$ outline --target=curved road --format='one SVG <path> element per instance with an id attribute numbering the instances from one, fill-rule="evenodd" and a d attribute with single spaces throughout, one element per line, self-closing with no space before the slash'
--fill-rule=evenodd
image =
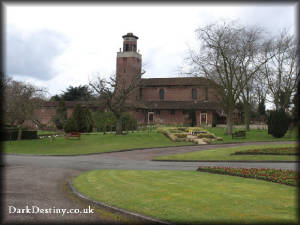
<path id="1" fill-rule="evenodd" d="M 101 222 L 105 223 L 112 222 L 118 222 L 120 218 L 98 208 L 97 213 L 91 214 L 66 214 L 63 216 L 60 214 L 9 214 L 9 206 L 13 206 L 17 208 L 24 208 L 27 206 L 37 206 L 41 208 L 61 208 L 68 209 L 77 208 L 82 209 L 88 207 L 89 203 L 81 201 L 74 197 L 68 190 L 66 184 L 66 180 L 70 179 L 84 171 L 98 169 L 126 169 L 149 170 L 196 170 L 200 165 L 242 167 L 250 168 L 252 167 L 261 168 L 265 167 L 298 170 L 298 163 L 293 162 L 287 163 L 265 163 L 254 162 L 250 163 L 234 162 L 172 162 L 150 161 L 154 156 L 158 156 L 218 148 L 249 145 L 255 145 L 270 144 L 270 142 L 260 142 L 256 143 L 249 143 L 210 145 L 177 147 L 146 149 L 121 152 L 99 154 L 75 156 L 41 156 L 7 155 L 4 156 L 4 186 L 3 190 L 4 202 L 3 222 L 17 222 L 22 220 L 22 222 L 50 222 L 54 221 L 67 222 Z M 275 142 L 278 144 L 293 143 L 291 142 Z M 132 221 L 127 222 L 132 224 Z"/>

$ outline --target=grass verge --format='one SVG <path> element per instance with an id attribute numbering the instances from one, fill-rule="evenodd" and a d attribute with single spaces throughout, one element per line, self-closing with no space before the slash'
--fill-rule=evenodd
<path id="1" fill-rule="evenodd" d="M 174 142 L 170 140 L 162 134 L 155 131 L 150 133 L 146 132 L 139 132 L 129 133 L 126 135 L 121 135 L 109 134 L 103 135 L 102 133 L 92 134 L 83 134 L 80 139 L 67 139 L 64 137 L 56 137 L 54 141 L 50 139 L 25 140 L 8 142 L 10 141 L 4 142 L 3 153 L 30 154 L 53 155 L 70 155 L 85 154 L 96 153 L 111 152 L 121 150 L 126 150 L 140 148 L 165 147 L 169 146 L 192 145 L 194 144 L 190 142 Z"/>
<path id="2" fill-rule="evenodd" d="M 84 173 L 73 179 L 73 183 L 76 189 L 83 194 L 93 199 L 121 208 L 153 217 L 164 221 L 168 221 L 172 223 L 208 223 L 212 222 L 233 223 L 269 223 L 273 222 L 282 223 L 297 223 L 297 188 L 295 187 L 284 185 L 253 179 L 245 179 L 240 177 L 230 176 L 194 171 L 147 171 L 125 170 L 97 170 Z"/>
<path id="3" fill-rule="evenodd" d="M 243 154 L 235 155 L 234 153 L 238 151 L 240 152 L 253 150 L 254 149 L 259 149 L 261 150 L 269 148 L 278 149 L 282 148 L 295 147 L 296 149 L 296 145 L 292 144 L 287 144 L 283 145 L 276 145 L 276 147 L 273 145 L 248 146 L 235 147 L 229 148 L 220 148 L 208 150 L 204 150 L 196 152 L 187 153 L 164 156 L 156 157 L 155 156 L 154 160 L 163 160 L 194 161 L 192 160 L 199 161 L 210 161 L 208 160 L 215 161 L 297 161 L 298 157 L 295 155 L 259 155 L 261 154 L 253 155 L 247 155 Z"/>
<path id="4" fill-rule="evenodd" d="M 269 132 L 266 130 L 251 129 L 251 130 L 246 132 L 246 138 L 233 138 L 233 140 L 231 135 L 227 135 L 225 134 L 226 130 L 225 128 L 216 128 L 218 127 L 210 128 L 205 128 L 210 132 L 214 134 L 218 137 L 222 137 L 224 139 L 221 141 L 215 141 L 214 143 L 225 143 L 246 142 L 267 141 L 280 141 L 297 140 L 297 129 L 295 129 L 291 132 L 287 132 L 285 136 L 281 138 L 275 138 L 271 135 L 267 133 Z M 242 129 L 233 129 L 233 132 L 237 131 Z"/>

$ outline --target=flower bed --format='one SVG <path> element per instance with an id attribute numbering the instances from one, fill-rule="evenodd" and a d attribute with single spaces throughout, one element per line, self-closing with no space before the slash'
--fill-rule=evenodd
<path id="1" fill-rule="evenodd" d="M 233 155 L 299 155 L 299 149 L 298 149 L 294 147 L 287 147 L 283 148 L 272 148 L 258 149 L 254 149 L 243 151 L 238 151 L 232 154 Z"/>
<path id="2" fill-rule="evenodd" d="M 227 175 L 238 176 L 248 178 L 260 179 L 272 182 L 295 186 L 299 185 L 299 175 L 296 171 L 288 170 L 263 168 L 257 169 L 259 168 L 242 168 L 220 167 L 212 167 L 202 166 L 197 169 L 197 171 L 214 173 L 219 174 L 223 174 Z"/>

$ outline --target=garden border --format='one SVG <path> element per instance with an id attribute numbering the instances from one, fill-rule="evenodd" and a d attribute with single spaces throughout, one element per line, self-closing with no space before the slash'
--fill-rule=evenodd
<path id="1" fill-rule="evenodd" d="M 264 160 L 256 160 L 258 161 L 250 160 L 235 160 L 237 161 L 231 160 L 169 160 L 157 159 L 153 159 L 149 161 L 154 161 L 177 162 L 231 162 L 229 163 L 234 162 L 240 163 L 238 162 L 257 163 L 289 163 L 299 163 L 299 161 L 282 161 L 268 160 L 262 161 Z"/>
<path id="2" fill-rule="evenodd" d="M 250 177 L 242 176 L 234 174 L 230 174 L 225 172 L 219 172 L 213 171 L 202 169 L 199 170 L 199 168 L 195 171 L 199 172 L 203 172 L 222 175 L 234 176 L 238 177 L 251 179 L 262 180 L 268 182 L 269 182 L 277 184 L 288 185 L 286 186 L 300 187 L 297 185 L 288 184 L 284 183 L 276 182 L 265 179 L 258 177 Z"/>
<path id="3" fill-rule="evenodd" d="M 91 202 L 102 208 L 106 210 L 108 210 L 113 213 L 119 213 L 127 217 L 141 220 L 153 224 L 162 224 L 171 225 L 171 223 L 163 221 L 150 217 L 138 213 L 134 213 L 117 207 L 111 206 L 105 203 L 99 201 L 93 200 L 79 192 L 76 189 L 73 185 L 72 181 L 71 179 L 68 183 L 68 185 L 72 192 L 74 194 L 78 197 Z"/>

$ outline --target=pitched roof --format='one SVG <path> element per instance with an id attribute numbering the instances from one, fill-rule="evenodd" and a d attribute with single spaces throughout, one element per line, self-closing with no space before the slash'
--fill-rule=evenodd
<path id="1" fill-rule="evenodd" d="M 206 78 L 202 77 L 179 77 L 177 78 L 153 78 L 141 79 L 141 85 L 144 86 L 205 86 L 212 85 L 213 82 L 210 80 Z"/>

